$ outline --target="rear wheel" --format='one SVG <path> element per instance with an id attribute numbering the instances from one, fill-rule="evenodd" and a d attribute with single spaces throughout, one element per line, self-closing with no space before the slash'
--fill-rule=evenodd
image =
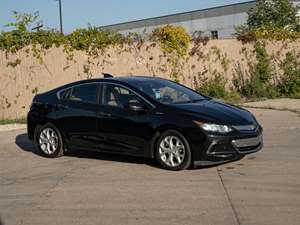
<path id="1" fill-rule="evenodd" d="M 173 170 L 181 170 L 185 169 L 189 167 L 191 163 L 191 153 L 189 145 L 187 141 L 184 136 L 179 133 L 179 132 L 171 130 L 167 130 L 169 131 L 164 132 L 159 139 L 156 146 L 156 158 L 162 167 L 166 169 Z"/>
<path id="2" fill-rule="evenodd" d="M 62 137 L 58 129 L 52 124 L 48 123 L 40 128 L 40 129 L 37 136 L 37 141 L 38 147 L 40 151 L 44 156 L 52 158 L 58 157 L 62 156 L 64 152 L 63 147 L 63 142 Z"/>

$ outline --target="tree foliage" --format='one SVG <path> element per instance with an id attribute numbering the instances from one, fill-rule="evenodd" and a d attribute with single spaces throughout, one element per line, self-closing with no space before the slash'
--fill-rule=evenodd
<path id="1" fill-rule="evenodd" d="M 256 0 L 256 6 L 248 12 L 248 18 L 247 23 L 243 25 L 236 28 L 236 33 L 237 39 L 246 42 L 256 41 L 258 39 L 285 40 L 288 39 L 294 40 L 300 37 L 300 22 L 299 18 L 298 13 L 300 9 L 299 6 L 293 4 L 293 2 L 289 0 Z"/>
<path id="2" fill-rule="evenodd" d="M 160 42 L 164 50 L 169 53 L 173 53 L 174 52 L 180 57 L 186 56 L 189 48 L 190 40 L 191 42 L 191 37 L 183 27 L 175 26 L 171 25 L 167 25 L 162 27 L 156 28 L 153 32 L 152 36 L 152 40 Z"/>
<path id="3" fill-rule="evenodd" d="M 248 12 L 248 19 L 247 24 L 250 30 L 255 29 L 262 27 L 273 27 L 286 29 L 290 31 L 300 31 L 299 19 L 297 15 L 299 11 L 299 7 L 294 5 L 291 0 L 256 0 L 256 7 L 252 9 Z"/>

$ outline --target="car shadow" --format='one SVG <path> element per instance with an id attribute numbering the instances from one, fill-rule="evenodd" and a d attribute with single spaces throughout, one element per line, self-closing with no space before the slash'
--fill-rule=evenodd
<path id="1" fill-rule="evenodd" d="M 37 155 L 42 156 L 39 151 L 36 145 L 28 139 L 27 133 L 23 133 L 16 136 L 15 140 L 15 144 L 22 150 L 28 152 L 32 152 L 32 153 Z"/>
<path id="2" fill-rule="evenodd" d="M 145 164 L 154 167 L 159 167 L 159 165 L 154 161 L 156 160 L 141 157 L 137 157 L 125 155 L 112 154 L 93 151 L 80 150 L 76 149 L 70 149 L 64 153 L 64 157 L 68 157 L 81 158 L 98 160 L 109 161 L 138 164 Z M 43 157 L 43 156 L 39 151 L 37 147 L 33 142 L 29 140 L 27 135 L 28 134 L 24 133 L 16 136 L 15 140 L 15 144 L 22 150 L 28 152 L 30 152 L 36 155 Z"/>
<path id="3" fill-rule="evenodd" d="M 82 150 L 74 149 L 70 149 L 64 153 L 64 157 L 68 157 L 81 158 L 98 160 L 119 162 L 137 164 L 145 164 L 156 168 L 160 168 L 158 164 L 155 160 L 147 158 L 130 156 L 126 155 L 116 154 L 105 153 L 93 151 Z M 23 133 L 16 136 L 15 140 L 15 144 L 22 150 L 28 152 L 30 152 L 41 157 L 43 157 L 43 156 L 39 151 L 37 147 L 33 142 L 28 139 L 27 133 Z M 213 165 L 203 166 L 191 167 L 188 169 L 207 169 L 220 166 L 220 165 L 225 164 L 236 161 L 240 160 L 238 159 L 239 160 L 235 160 L 222 163 Z"/>

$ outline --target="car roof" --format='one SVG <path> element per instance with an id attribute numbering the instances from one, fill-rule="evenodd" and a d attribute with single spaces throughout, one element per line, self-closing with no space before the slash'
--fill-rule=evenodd
<path id="1" fill-rule="evenodd" d="M 113 82 L 121 84 L 131 84 L 134 82 L 138 82 L 154 80 L 162 80 L 163 78 L 147 76 L 121 76 L 119 77 L 113 77 L 101 78 L 97 78 L 81 80 L 70 83 L 64 85 L 48 91 L 48 92 L 43 93 L 43 94 L 56 92 L 76 85 L 79 85 L 87 83 L 102 82 Z"/>
<path id="2" fill-rule="evenodd" d="M 95 82 L 112 81 L 116 81 L 127 82 L 138 81 L 157 80 L 164 79 L 159 77 L 145 76 L 119 76 L 117 77 L 99 78 L 94 79 L 82 80 L 80 81 L 83 82 Z"/>
<path id="3" fill-rule="evenodd" d="M 159 77 L 143 76 L 125 76 L 123 77 L 118 77 L 114 78 L 117 80 L 124 81 L 126 82 L 127 80 L 128 82 L 133 81 L 140 81 L 155 80 L 159 80 L 163 79 Z"/>
<path id="4" fill-rule="evenodd" d="M 71 83 L 67 84 L 67 86 L 71 86 L 79 84 L 89 83 L 98 82 L 113 82 L 122 83 L 126 83 L 130 84 L 134 82 L 140 82 L 158 80 L 164 80 L 164 79 L 159 77 L 143 76 L 122 76 L 118 77 L 113 77 L 101 78 L 97 78 L 91 79 L 81 80 Z"/>

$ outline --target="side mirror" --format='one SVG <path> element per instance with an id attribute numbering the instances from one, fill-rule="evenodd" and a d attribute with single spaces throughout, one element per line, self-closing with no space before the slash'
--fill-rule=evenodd
<path id="1" fill-rule="evenodd" d="M 137 112 L 146 112 L 146 108 L 138 102 L 134 101 L 136 102 L 129 102 L 127 106 L 127 107 L 130 111 Z"/>

